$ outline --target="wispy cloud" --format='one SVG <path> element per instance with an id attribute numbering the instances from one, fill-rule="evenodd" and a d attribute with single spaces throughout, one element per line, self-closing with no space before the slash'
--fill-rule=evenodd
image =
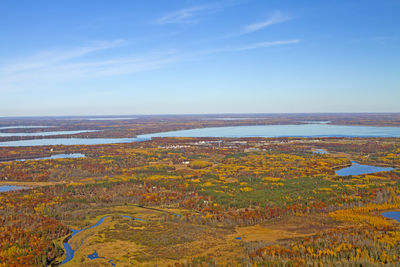
<path id="1" fill-rule="evenodd" d="M 292 44 L 296 44 L 300 42 L 302 40 L 296 39 L 292 39 L 290 40 L 271 41 L 270 41 L 254 43 L 255 44 L 246 45 L 238 47 L 231 49 L 234 51 L 241 51 L 254 49 L 265 48 L 275 46 L 288 45 Z"/>
<path id="2" fill-rule="evenodd" d="M 192 23 L 196 22 L 199 17 L 200 16 L 206 13 L 220 8 L 220 6 L 218 5 L 204 5 L 202 6 L 196 6 L 188 8 L 181 9 L 170 13 L 161 17 L 154 22 L 157 24 L 183 24 Z"/>
<path id="3" fill-rule="evenodd" d="M 293 18 L 289 16 L 282 13 L 278 11 L 273 14 L 267 20 L 252 24 L 246 26 L 243 31 L 244 33 L 248 33 L 257 31 L 272 25 L 282 23 L 288 21 L 292 19 Z"/>
<path id="4" fill-rule="evenodd" d="M 98 51 L 111 49 L 122 45 L 125 42 L 122 40 L 115 40 L 111 41 L 101 41 L 93 42 L 89 44 L 83 46 L 77 47 L 70 49 L 60 49 L 43 51 L 36 54 L 23 60 L 12 64 L 8 64 L 6 67 L 0 68 L 0 71 L 14 73 L 22 72 L 52 65 L 84 56 L 91 53 Z"/>
<path id="5" fill-rule="evenodd" d="M 116 48 L 124 42 L 116 39 L 116 41 L 97 42 L 87 45 L 65 50 L 60 49 L 44 51 L 22 60 L 0 66 L 0 90 L 15 89 L 40 85 L 58 84 L 63 82 L 74 81 L 82 79 L 89 79 L 133 73 L 157 69 L 165 65 L 170 64 L 179 60 L 178 55 L 173 51 L 163 51 L 162 53 L 152 52 L 138 55 L 132 54 L 124 56 L 119 56 L 101 55 L 97 61 L 86 57 L 92 53 L 103 50 L 111 50 Z"/>
<path id="6" fill-rule="evenodd" d="M 282 23 L 293 19 L 294 18 L 290 16 L 279 11 L 275 11 L 271 16 L 269 16 L 266 20 L 251 24 L 245 26 L 237 32 L 226 36 L 228 38 L 235 37 L 247 34 L 261 30 L 265 28 L 273 25 Z"/>
<path id="7" fill-rule="evenodd" d="M 236 52 L 270 47 L 275 46 L 295 44 L 300 42 L 299 38 L 287 40 L 270 41 L 248 44 L 218 48 L 200 51 L 194 51 L 186 52 L 170 50 L 159 52 L 150 52 L 138 54 L 127 54 L 123 56 L 119 53 L 114 53 L 113 49 L 118 49 L 124 42 L 120 40 L 111 41 L 97 42 L 86 45 L 65 50 L 60 49 L 43 51 L 25 59 L 25 60 L 7 64 L 0 66 L 0 91 L 28 88 L 32 90 L 39 88 L 50 87 L 54 88 L 67 82 L 71 82 L 87 80 L 95 80 L 101 78 L 130 74 L 164 68 L 174 63 L 201 59 L 205 55 L 213 55 L 226 52 Z M 108 53 L 97 55 L 96 60 L 89 56 L 94 52 L 106 51 Z"/>
<path id="8" fill-rule="evenodd" d="M 269 41 L 246 44 L 234 46 L 230 46 L 200 51 L 194 52 L 184 57 L 187 61 L 187 59 L 192 60 L 202 58 L 203 56 L 216 54 L 230 52 L 238 52 L 256 49 L 269 48 L 269 47 L 280 46 L 291 45 L 296 44 L 301 42 L 301 40 L 299 39 L 288 39 L 290 40 L 285 40 Z"/>

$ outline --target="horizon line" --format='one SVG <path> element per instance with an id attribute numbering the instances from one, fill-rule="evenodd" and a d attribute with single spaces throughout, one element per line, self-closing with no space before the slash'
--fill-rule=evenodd
<path id="1" fill-rule="evenodd" d="M 400 114 L 400 111 L 392 112 L 377 112 L 370 111 L 366 112 L 276 112 L 244 113 L 165 113 L 133 114 L 122 114 L 104 115 L 106 114 L 100 115 L 99 114 L 93 115 L 18 115 L 0 116 L 0 119 L 11 118 L 46 118 L 48 117 L 53 118 L 76 117 L 78 118 L 83 117 L 109 117 L 107 118 L 120 117 L 129 118 L 132 116 L 206 116 L 215 115 L 219 116 L 224 115 L 224 116 L 229 115 L 296 115 L 305 114 L 309 115 L 316 114 L 314 115 L 320 114 L 318 115 L 327 114 Z"/>

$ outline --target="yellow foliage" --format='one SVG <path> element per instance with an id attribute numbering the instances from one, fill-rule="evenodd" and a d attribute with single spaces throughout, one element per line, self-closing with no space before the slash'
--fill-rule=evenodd
<path id="1" fill-rule="evenodd" d="M 208 187 L 213 185 L 211 182 L 207 181 L 208 182 L 205 182 L 203 186 Z"/>
<path id="2" fill-rule="evenodd" d="M 209 161 L 199 160 L 195 160 L 191 162 L 190 162 L 188 166 L 191 168 L 196 169 L 200 169 L 205 168 L 213 165 L 211 164 L 213 163 L 207 162 Z"/>
<path id="3" fill-rule="evenodd" d="M 261 179 L 264 181 L 277 182 L 283 180 L 281 178 L 269 177 L 265 177 Z"/>
<path id="4" fill-rule="evenodd" d="M 243 192 L 246 192 L 253 191 L 253 188 L 249 187 L 244 187 L 242 188 L 239 189 Z"/>
<path id="5" fill-rule="evenodd" d="M 387 219 L 382 216 L 375 216 L 371 213 L 374 211 L 378 211 L 396 209 L 400 209 L 400 204 L 370 204 L 364 207 L 359 207 L 343 210 L 339 210 L 331 212 L 327 215 L 341 221 L 345 221 L 358 224 L 367 224 L 372 225 L 377 227 L 388 226 L 392 225 L 391 221 Z"/>
<path id="6" fill-rule="evenodd" d="M 334 190 L 331 188 L 320 188 L 317 190 L 325 192 L 330 192 Z"/>
<path id="7" fill-rule="evenodd" d="M 72 182 L 66 185 L 69 186 L 80 186 L 84 185 L 84 183 Z"/>

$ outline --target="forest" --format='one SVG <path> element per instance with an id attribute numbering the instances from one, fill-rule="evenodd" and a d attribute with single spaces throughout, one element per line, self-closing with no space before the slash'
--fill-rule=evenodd
<path id="1" fill-rule="evenodd" d="M 43 146 L 19 147 L 0 147 L 0 185 L 20 185 L 24 189 L 0 193 L 0 266 L 58 266 L 67 258 L 63 243 L 68 243 L 75 252 L 73 259 L 62 265 L 69 266 L 133 266 L 322 266 L 363 266 L 389 264 L 400 264 L 400 226 L 396 221 L 383 217 L 382 212 L 400 210 L 400 143 L 399 138 L 182 138 L 156 138 L 143 142 L 101 145 Z M 395 168 L 393 170 L 367 174 L 339 176 L 335 171 L 352 165 L 352 160 L 361 164 Z M 34 160 L 36 158 L 81 152 L 86 157 Z M 102 224 L 92 228 L 100 219 Z M 86 229 L 74 234 L 77 229 Z"/>

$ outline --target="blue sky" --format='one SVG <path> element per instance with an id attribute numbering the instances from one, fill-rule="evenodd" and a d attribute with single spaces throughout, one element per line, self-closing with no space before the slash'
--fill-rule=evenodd
<path id="1" fill-rule="evenodd" d="M 62 0 L 58 1 L 2 0 L 0 4 L 0 116 L 41 115 L 84 115 L 216 113 L 346 112 L 400 112 L 400 1 L 396 0 L 346 0 L 324 1 L 287 0 L 167 1 L 142 1 Z"/>

